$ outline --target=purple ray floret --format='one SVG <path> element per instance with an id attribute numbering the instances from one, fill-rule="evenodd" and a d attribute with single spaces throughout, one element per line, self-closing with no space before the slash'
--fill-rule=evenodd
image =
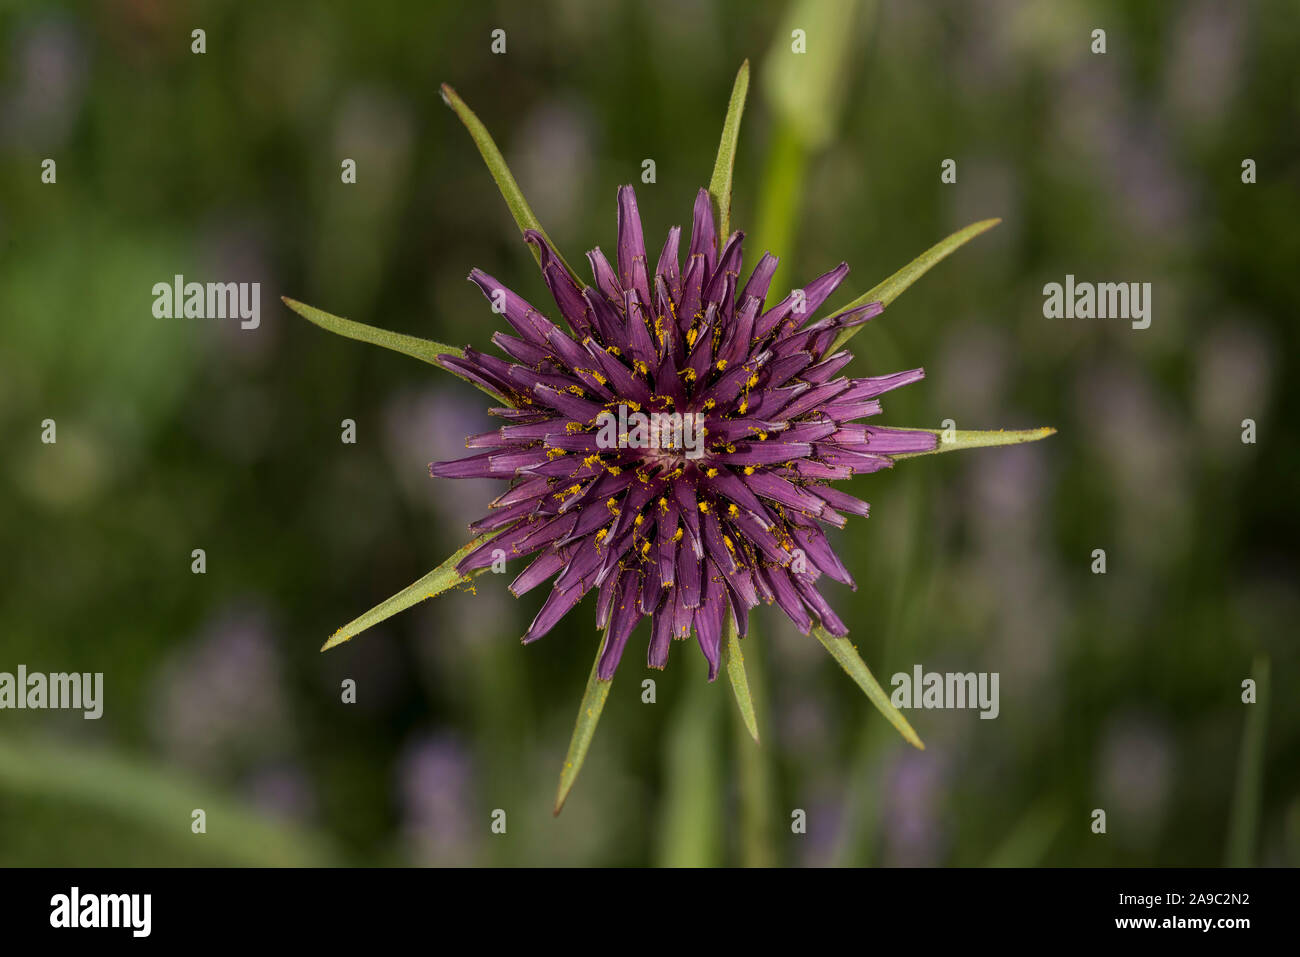
<path id="1" fill-rule="evenodd" d="M 853 580 L 827 541 L 823 526 L 844 527 L 847 514 L 866 516 L 868 505 L 827 483 L 892 466 L 892 456 L 933 450 L 938 438 L 930 432 L 893 429 L 858 422 L 880 411 L 879 395 L 923 377 L 920 369 L 867 379 L 840 376 L 849 354 L 826 354 L 840 331 L 880 314 L 879 302 L 817 319 L 813 316 L 849 272 L 843 263 L 767 308 L 765 300 L 777 260 L 766 253 L 745 282 L 740 281 L 743 232 L 718 243 L 708 191 L 697 194 L 686 262 L 679 262 L 680 230 L 675 226 L 651 270 L 634 192 L 626 185 L 618 193 L 616 254 L 612 263 L 598 248 L 589 253 L 594 283 L 581 288 L 542 235 L 530 230 L 524 236 L 539 252 L 544 280 L 556 304 L 556 322 L 478 269 L 470 275 L 511 328 L 492 337 L 505 359 L 467 349 L 464 356 L 441 355 L 439 362 L 511 401 L 501 429 L 468 438 L 469 457 L 429 466 L 434 477 L 509 479 L 511 486 L 471 528 L 494 534 L 458 564 L 461 574 L 489 567 L 499 555 L 531 559 L 509 587 L 517 595 L 550 581 L 550 591 L 523 639 L 531 643 L 552 629 L 590 591 L 597 591 L 597 623 L 607 634 L 597 674 L 610 679 L 640 619 L 650 617 L 648 664 L 663 669 L 672 638 L 696 637 L 714 679 L 728 622 L 745 635 L 751 607 L 774 602 L 805 634 L 816 624 L 835 636 L 848 632 L 817 588 L 821 576 L 853 587 Z"/>

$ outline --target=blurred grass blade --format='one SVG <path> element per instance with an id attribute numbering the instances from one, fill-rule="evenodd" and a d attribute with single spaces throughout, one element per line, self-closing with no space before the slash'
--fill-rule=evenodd
<path id="1" fill-rule="evenodd" d="M 844 0 L 797 0 L 788 4 L 758 71 L 760 91 L 769 108 L 771 127 L 767 157 L 763 164 L 754 228 L 749 244 L 777 255 L 781 261 L 769 285 L 772 290 L 789 290 L 802 202 L 811 162 L 833 141 L 840 122 L 845 95 L 851 87 L 850 70 L 861 58 L 860 46 L 870 31 L 857 27 L 860 14 L 872 21 L 877 4 Z M 801 30 L 815 45 L 810 55 L 792 55 L 791 40 L 794 29 Z"/>
<path id="2" fill-rule="evenodd" d="M 1270 689 L 1270 660 L 1264 656 L 1257 656 L 1254 660 L 1251 673 L 1256 682 L 1256 697 L 1254 705 L 1248 705 L 1229 825 L 1226 862 L 1229 867 L 1249 867 L 1255 864 L 1258 824 L 1260 807 Z"/>
<path id="3" fill-rule="evenodd" d="M 859 27 L 859 16 L 868 21 L 874 20 L 876 4 L 849 0 L 796 0 L 786 5 L 760 69 L 762 92 L 778 122 L 789 125 L 792 133 L 804 147 L 814 153 L 832 143 L 840 121 L 846 96 L 851 92 L 850 69 L 867 56 L 859 48 L 871 31 Z M 808 43 L 808 55 L 792 55 L 792 32 L 795 28 L 804 32 Z"/>
<path id="4" fill-rule="evenodd" d="M 877 301 L 887 307 L 912 284 L 931 268 L 964 244 L 999 224 L 1001 218 L 993 218 L 976 222 L 954 233 L 926 251 L 882 282 L 844 307 L 842 311 Z M 865 326 L 860 325 L 841 331 L 826 354 L 835 353 L 854 335 Z"/>
<path id="5" fill-rule="evenodd" d="M 603 639 L 598 647 L 577 716 L 574 731 L 561 772 L 553 814 L 559 815 L 583 765 L 608 695 L 612 680 L 601 680 L 598 676 L 599 661 L 605 644 Z"/>
<path id="6" fill-rule="evenodd" d="M 338 646 L 378 623 L 422 601 L 436 596 L 451 588 L 469 581 L 472 576 L 461 575 L 455 569 L 456 564 L 472 550 L 488 540 L 498 532 L 493 532 L 476 539 L 465 545 L 440 565 L 417 581 L 337 630 L 321 648 L 322 652 Z"/>
<path id="7" fill-rule="evenodd" d="M 586 286 L 577 276 L 546 233 L 528 203 L 495 142 L 484 125 L 450 85 L 443 83 L 440 88 L 442 99 L 457 115 L 467 128 L 521 231 L 532 229 L 542 234 L 555 251 L 563 266 L 580 286 Z M 540 252 L 530 244 L 535 258 L 540 262 Z"/>
<path id="8" fill-rule="evenodd" d="M 756 717 L 744 664 L 744 657 L 741 649 L 737 627 L 734 621 L 729 619 L 727 637 L 722 648 L 722 659 L 736 698 L 745 726 L 756 744 L 760 740 Z"/>
<path id="9" fill-rule="evenodd" d="M 98 747 L 90 747 L 46 737 L 18 738 L 0 734 L 0 792 L 10 806 L 14 797 L 35 802 L 71 820 L 77 818 L 94 833 L 110 834 L 123 824 L 129 833 L 137 830 L 152 860 L 157 862 L 156 847 L 170 847 L 187 863 L 197 856 L 203 863 L 249 867 L 327 866 L 339 863 L 338 850 L 325 835 L 287 820 L 267 816 L 228 791 L 157 762 Z M 219 839 L 194 839 L 191 830 L 192 812 L 203 808 L 210 833 L 220 834 Z"/>
<path id="10" fill-rule="evenodd" d="M 728 719 L 727 706 L 717 687 L 697 678 L 690 681 L 674 707 L 665 740 L 663 780 L 656 832 L 656 866 L 675 868 L 686 867 L 714 867 L 723 863 L 727 820 L 722 757 L 724 724 Z"/>
<path id="11" fill-rule="evenodd" d="M 982 866 L 1005 868 L 1019 867 L 1024 868 L 1041 867 L 1048 852 L 1065 822 L 1065 814 L 1052 796 L 1040 801 L 1026 812 L 1020 815 L 1011 831 Z"/>
<path id="12" fill-rule="evenodd" d="M 438 355 L 449 354 L 461 358 L 465 355 L 461 348 L 434 341 L 393 332 L 337 316 L 287 297 L 280 297 L 285 305 L 304 318 L 327 331 L 352 339 L 372 344 L 413 357 L 456 375 L 497 400 L 510 405 L 515 404 L 494 390 L 474 382 L 438 364 L 436 360 Z"/>
<path id="13" fill-rule="evenodd" d="M 722 132 L 715 165 L 709 187 L 716 209 L 720 242 L 725 243 L 730 231 L 730 221 L 733 174 L 740 127 L 748 89 L 750 68 L 748 58 L 742 64 L 735 79 Z"/>
<path id="14" fill-rule="evenodd" d="M 740 864 L 744 867 L 770 867 L 779 864 L 779 856 L 774 838 L 781 830 L 773 824 L 776 800 L 770 763 L 771 750 L 753 746 L 759 735 L 757 718 L 751 707 L 750 716 L 745 715 L 743 709 L 733 712 L 732 731 L 735 744 L 738 784 L 736 791 L 739 830 L 737 844 Z M 744 672 L 747 688 L 750 682 L 761 692 L 763 686 L 763 645 L 756 637 L 756 615 L 751 615 L 745 645 L 747 652 Z"/>
<path id="15" fill-rule="evenodd" d="M 997 447 L 1034 442 L 1055 434 L 1057 430 L 1052 427 L 1041 427 L 1036 429 L 1022 430 L 953 430 L 953 438 L 949 441 L 944 440 L 943 435 L 946 430 L 932 429 L 900 429 L 899 431 L 929 432 L 939 437 L 939 445 L 931 451 L 903 453 L 892 455 L 893 459 L 904 459 L 974 448 Z"/>
<path id="16" fill-rule="evenodd" d="M 888 696 L 871 673 L 848 638 L 832 636 L 820 626 L 814 626 L 813 633 L 864 692 L 872 703 L 890 722 L 909 743 L 924 751 L 924 744 L 905 718 L 891 703 Z"/>

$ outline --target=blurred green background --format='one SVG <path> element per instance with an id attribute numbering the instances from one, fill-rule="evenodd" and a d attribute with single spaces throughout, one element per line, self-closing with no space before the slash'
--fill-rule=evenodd
<path id="1" fill-rule="evenodd" d="M 1300 864 L 1300 802 L 1295 394 L 1300 202 L 1300 8 L 1293 2 L 751 2 L 239 4 L 114 0 L 97 4 L 7 3 L 0 15 L 0 518 L 0 671 L 104 671 L 105 714 L 0 711 L 0 864 L 1120 864 Z M 316 649 L 335 628 L 442 562 L 495 492 L 491 484 L 430 480 L 426 463 L 458 455 L 464 435 L 493 427 L 478 391 L 415 360 L 327 335 L 279 306 L 281 294 L 387 329 L 483 347 L 500 323 L 465 275 L 479 265 L 540 306 L 546 289 L 469 137 L 436 93 L 450 81 L 493 132 L 540 219 L 573 264 L 594 244 L 613 250 L 616 185 L 633 181 L 653 251 L 708 179 L 733 76 L 746 56 L 755 68 L 737 163 L 733 222 L 748 233 L 746 267 L 767 247 L 782 257 L 785 289 L 847 259 L 854 270 L 831 305 L 846 302 L 958 227 L 991 215 L 1005 221 L 932 271 L 853 341 L 858 375 L 926 366 L 927 380 L 886 398 L 885 424 L 1061 430 L 1038 445 L 921 459 L 845 484 L 874 508 L 835 539 L 860 588 L 826 591 L 882 684 L 897 670 L 998 671 L 1001 717 L 981 722 L 974 711 L 910 711 L 927 751 L 905 746 L 816 642 L 765 613 L 745 647 L 764 735 L 759 749 L 742 732 L 725 679 L 708 686 L 698 647 L 677 643 L 666 673 L 645 670 L 645 625 L 632 638 L 584 771 L 561 817 L 550 816 L 557 775 L 596 644 L 591 600 L 536 646 L 517 643 L 543 594 L 511 599 L 503 576 L 421 605 L 323 656 Z M 1081 280 L 1152 282 L 1155 318 L 1142 333 L 1122 321 L 1044 320 L 1042 286 L 1069 272 Z M 151 286 L 179 272 L 189 279 L 261 282 L 262 325 L 153 318 Z M 1241 704 L 1243 679 L 1261 681 L 1261 704 Z M 207 810 L 207 834 L 192 835 L 190 810 Z M 1258 444 L 1241 443 L 1241 419 L 1257 421 Z M 357 184 L 340 183 L 342 159 L 357 160 Z M 1107 549 L 1107 574 L 1091 574 L 1093 548 Z M 340 443 L 342 419 L 357 421 L 357 444 Z M 193 548 L 206 549 L 207 574 L 190 573 Z M 806 30 L 808 54 L 790 52 L 793 28 Z M 192 29 L 206 29 L 207 53 L 190 53 Z M 45 157 L 57 160 L 57 184 L 39 181 Z M 1107 810 L 1107 834 L 1091 832 L 1092 809 Z M 44 418 L 57 420 L 57 444 L 40 442 Z M 488 51 L 494 28 L 506 30 L 507 53 Z M 944 159 L 957 160 L 957 183 L 939 182 Z M 357 680 L 357 703 L 340 702 L 343 679 Z M 1089 52 L 1095 28 L 1107 30 L 1107 53 Z M 657 681 L 657 703 L 642 704 L 643 678 Z M 1240 182 L 1246 157 L 1258 163 L 1258 183 Z M 791 833 L 793 810 L 807 812 L 807 834 Z M 645 158 L 656 160 L 657 183 L 640 183 Z M 507 834 L 489 829 L 496 808 L 507 811 Z"/>

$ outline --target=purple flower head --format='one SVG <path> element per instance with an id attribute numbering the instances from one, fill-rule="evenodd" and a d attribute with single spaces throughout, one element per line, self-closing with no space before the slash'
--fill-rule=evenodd
<path id="1" fill-rule="evenodd" d="M 492 412 L 506 421 L 500 429 L 467 438 L 470 457 L 429 466 L 434 477 L 506 479 L 511 486 L 470 529 L 488 536 L 456 566 L 461 575 L 486 568 L 502 557 L 532 559 L 509 587 L 516 597 L 547 582 L 552 589 L 522 640 L 541 638 L 592 589 L 597 592 L 597 626 L 608 631 L 597 674 L 610 679 L 639 620 L 651 618 L 648 666 L 663 669 L 672 639 L 696 636 L 714 680 L 728 616 L 744 636 L 751 607 L 774 601 L 804 634 L 817 624 L 836 637 L 848 631 L 818 589 L 823 576 L 854 587 L 852 578 L 827 541 L 823 526 L 844 527 L 850 514 L 867 516 L 868 504 L 833 487 L 832 481 L 893 466 L 892 455 L 934 450 L 935 434 L 860 423 L 881 411 L 880 395 L 923 377 L 921 368 L 868 379 L 838 375 L 852 357 L 846 350 L 827 355 L 840 330 L 864 323 L 882 311 L 877 301 L 815 320 L 815 314 L 849 272 L 844 262 L 768 308 L 765 301 L 778 260 L 766 252 L 742 285 L 742 232 L 735 232 L 719 247 L 710 194 L 699 190 L 684 269 L 680 259 L 680 227 L 672 228 L 651 272 L 633 189 L 625 185 L 618 192 L 618 239 L 615 265 L 597 248 L 588 253 L 595 284 L 579 286 L 539 231 L 526 230 L 525 239 L 538 248 L 543 276 L 555 302 L 558 324 L 479 269 L 469 274 L 514 331 L 491 337 L 506 359 L 467 348 L 462 356 L 441 354 L 439 364 L 508 400 Z"/>

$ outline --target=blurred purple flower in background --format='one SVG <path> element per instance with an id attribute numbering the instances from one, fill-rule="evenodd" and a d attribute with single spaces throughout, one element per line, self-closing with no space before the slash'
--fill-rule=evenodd
<path id="1" fill-rule="evenodd" d="M 536 196 L 536 213 L 542 221 L 552 223 L 557 231 L 566 232 L 573 227 L 581 211 L 581 198 L 591 173 L 591 144 L 590 121 L 584 106 L 573 102 L 553 100 L 544 103 L 526 117 L 519 135 L 523 150 L 513 165 L 526 194 Z"/>
<path id="2" fill-rule="evenodd" d="M 1165 77 L 1166 95 L 1183 123 L 1194 128 L 1215 127 L 1224 121 L 1229 106 L 1236 94 L 1241 74 L 1243 20 L 1249 5 L 1199 0 L 1183 7 L 1173 39 Z"/>
<path id="3" fill-rule="evenodd" d="M 445 734 L 434 734 L 421 737 L 408 745 L 398 763 L 398 791 L 401 804 L 402 826 L 408 848 L 418 864 L 448 866 L 474 863 L 476 842 L 471 835 L 477 833 L 471 804 L 474 794 L 472 759 L 468 750 L 455 737 Z"/>
<path id="4" fill-rule="evenodd" d="M 1173 761 L 1168 734 L 1163 727 L 1148 717 L 1130 714 L 1114 722 L 1106 735 L 1099 761 L 1100 803 L 1120 826 L 1112 826 L 1111 830 L 1123 841 L 1140 844 L 1155 844 L 1169 794 Z"/>
<path id="5" fill-rule="evenodd" d="M 15 84 L 0 96 L 0 143 L 25 144 L 38 149 L 54 148 L 64 143 L 72 129 L 83 99 L 88 61 L 80 33 L 71 23 L 59 18 L 50 18 L 37 21 L 15 32 L 9 41 L 9 53 L 17 63 Z"/>
<path id="6" fill-rule="evenodd" d="M 945 831 L 940 805 L 947 793 L 948 767 L 944 755 L 932 746 L 926 753 L 906 751 L 899 754 L 889 773 L 884 816 L 884 862 L 889 866 L 934 866 L 941 863 L 945 849 Z"/>
<path id="7" fill-rule="evenodd" d="M 312 818 L 316 810 L 316 797 L 309 778 L 301 767 L 293 763 L 271 765 L 260 769 L 247 780 L 246 789 L 254 806 L 270 814 L 296 821 Z"/>
<path id="8" fill-rule="evenodd" d="M 441 485 L 437 495 L 431 496 L 425 475 L 430 453 L 439 458 L 449 458 L 464 451 L 464 436 L 479 431 L 490 421 L 481 404 L 454 387 L 432 386 L 400 392 L 387 402 L 384 411 L 384 445 L 408 505 L 419 509 L 433 508 L 440 522 L 455 527 L 464 526 L 467 515 L 480 514 L 499 491 L 499 483 L 489 478 Z"/>
<path id="9" fill-rule="evenodd" d="M 1201 431 L 1199 445 L 1215 459 L 1239 458 L 1251 447 L 1242 442 L 1242 421 L 1248 418 L 1254 420 L 1258 429 L 1270 407 L 1278 347 L 1257 324 L 1241 319 L 1219 321 L 1203 338 L 1196 356 L 1196 380 L 1193 392 L 1196 416 Z"/>
<path id="10" fill-rule="evenodd" d="M 275 754 L 288 744 L 290 710 L 285 699 L 282 675 L 268 618 L 259 608 L 232 607 L 221 610 L 204 625 L 198 637 L 168 658 L 156 677 L 154 693 L 154 732 L 167 754 L 182 764 L 205 771 L 224 768 L 248 756 Z"/>

